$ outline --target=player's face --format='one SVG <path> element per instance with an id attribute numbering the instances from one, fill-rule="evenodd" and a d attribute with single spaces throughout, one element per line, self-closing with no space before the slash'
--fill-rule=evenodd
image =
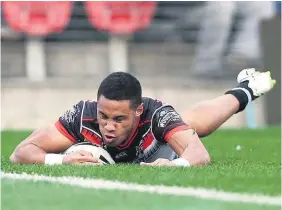
<path id="1" fill-rule="evenodd" d="M 104 141 L 106 145 L 114 147 L 119 145 L 125 142 L 130 136 L 136 127 L 138 122 L 138 120 L 143 111 L 143 103 L 136 109 L 132 108 L 129 100 L 122 100 L 120 101 L 110 100 L 101 95 L 97 102 L 97 112 L 99 127 L 101 133 Z"/>

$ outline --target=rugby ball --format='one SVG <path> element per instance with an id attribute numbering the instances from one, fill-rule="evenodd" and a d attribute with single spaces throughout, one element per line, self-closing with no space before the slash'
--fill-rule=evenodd
<path id="1" fill-rule="evenodd" d="M 91 152 L 94 158 L 96 158 L 100 160 L 104 165 L 107 164 L 115 164 L 115 161 L 114 161 L 109 153 L 101 147 L 97 145 L 95 145 L 89 142 L 81 142 L 83 143 L 78 143 L 73 145 L 66 150 L 63 154 L 67 155 L 74 152 L 82 150 L 84 151 Z"/>

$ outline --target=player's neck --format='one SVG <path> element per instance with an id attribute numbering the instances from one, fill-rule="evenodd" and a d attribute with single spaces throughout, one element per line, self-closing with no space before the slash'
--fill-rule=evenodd
<path id="1" fill-rule="evenodd" d="M 124 147 L 131 143 L 133 139 L 134 138 L 137 131 L 138 126 L 140 121 L 140 116 L 138 117 L 137 118 L 135 122 L 135 124 L 133 128 L 131 133 L 128 138 L 127 138 L 117 147 Z"/>

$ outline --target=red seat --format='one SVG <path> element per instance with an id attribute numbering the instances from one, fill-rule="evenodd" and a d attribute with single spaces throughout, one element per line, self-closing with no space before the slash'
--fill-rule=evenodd
<path id="1" fill-rule="evenodd" d="M 89 21 L 96 28 L 101 30 L 105 30 L 113 33 L 120 34 L 130 34 L 138 30 L 148 27 L 150 23 L 156 7 L 156 2 L 146 2 L 142 1 L 138 2 L 126 2 L 116 1 L 118 2 L 102 1 L 97 2 L 93 1 L 85 1 L 85 7 Z"/>
<path id="2" fill-rule="evenodd" d="M 17 1 L 6 1 L 2 3 L 3 16 L 10 28 L 16 31 L 24 32 L 30 35 L 37 36 L 44 36 L 54 32 L 60 32 L 66 27 L 69 22 L 71 16 L 72 2 L 70 1 L 53 2 L 51 1 L 25 1 L 21 2 Z"/>

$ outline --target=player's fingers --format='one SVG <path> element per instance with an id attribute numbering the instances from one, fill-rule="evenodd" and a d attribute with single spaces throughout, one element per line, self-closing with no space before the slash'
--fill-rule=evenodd
<path id="1" fill-rule="evenodd" d="M 163 158 L 159 158 L 153 162 L 149 163 L 141 162 L 140 165 L 144 165 L 155 166 L 165 161 L 166 161 L 168 160 Z"/>
<path id="2" fill-rule="evenodd" d="M 103 165 L 103 163 L 99 162 L 98 163 L 90 162 L 82 162 L 84 163 L 79 163 L 79 165 L 96 165 L 94 166 L 99 165 Z"/>
<path id="3" fill-rule="evenodd" d="M 157 166 L 165 166 L 169 165 L 169 162 L 165 160 L 161 160 L 163 161 L 158 162 Z"/>
<path id="4" fill-rule="evenodd" d="M 141 161 L 140 165 L 153 166 L 158 164 L 160 160 L 158 159 L 155 161 L 150 163 L 142 162 Z"/>
<path id="5" fill-rule="evenodd" d="M 155 166 L 169 166 L 173 164 L 167 159 L 160 158 L 151 163 L 147 163 L 141 162 L 140 165 Z"/>
<path id="6" fill-rule="evenodd" d="M 86 156 L 92 156 L 94 155 L 90 152 L 82 150 L 78 151 L 81 155 Z"/>
<path id="7" fill-rule="evenodd" d="M 151 165 L 151 163 L 141 162 L 140 161 L 140 165 Z"/>
<path id="8" fill-rule="evenodd" d="M 162 163 L 165 159 L 160 158 L 158 159 L 153 162 L 152 161 L 152 165 L 157 165 Z"/>
<path id="9" fill-rule="evenodd" d="M 100 163 L 98 159 L 93 157 L 94 156 L 80 156 L 78 159 L 79 162 L 89 162 L 96 163 Z"/>

